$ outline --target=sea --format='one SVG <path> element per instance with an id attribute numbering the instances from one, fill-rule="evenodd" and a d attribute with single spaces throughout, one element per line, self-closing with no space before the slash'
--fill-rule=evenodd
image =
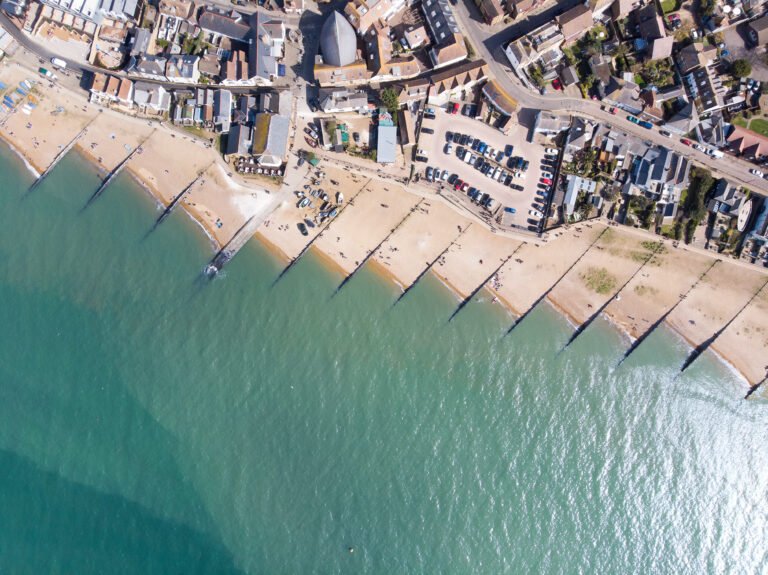
<path id="1" fill-rule="evenodd" d="M 201 274 L 213 251 L 203 232 L 180 210 L 153 229 L 159 211 L 154 201 L 125 173 L 85 210 L 84 206 L 103 176 L 76 153 L 70 153 L 43 184 L 27 194 L 34 177 L 6 147 L 0 149 L 0 574 L 481 574 L 554 573 L 754 574 L 768 572 L 765 536 L 768 526 L 768 401 L 743 399 L 747 385 L 709 351 L 681 376 L 677 371 L 690 348 L 669 330 L 657 330 L 621 367 L 616 367 L 629 342 L 605 320 L 596 321 L 567 351 L 560 351 L 574 328 L 545 303 L 505 338 L 512 318 L 484 293 L 448 322 L 459 301 L 444 285 L 429 276 L 397 303 L 398 287 L 366 268 L 334 296 L 342 277 L 310 253 L 276 284 L 284 263 L 253 239 L 213 281 Z"/>

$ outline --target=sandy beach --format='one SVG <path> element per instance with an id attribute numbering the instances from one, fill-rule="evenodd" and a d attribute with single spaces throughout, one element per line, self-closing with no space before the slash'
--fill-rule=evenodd
<path id="1" fill-rule="evenodd" d="M 450 245 L 431 272 L 462 299 L 484 284 L 513 313 L 520 316 L 584 254 L 581 259 L 550 294 L 550 301 L 576 324 L 585 321 L 637 272 L 660 238 L 635 230 L 626 230 L 595 222 L 550 232 L 547 242 L 516 239 L 490 231 L 484 224 L 456 211 L 441 198 L 418 187 L 419 194 L 409 192 L 397 183 L 373 177 L 326 162 L 319 167 L 325 176 L 315 181 L 318 171 L 306 168 L 291 173 L 291 189 L 267 191 L 257 180 L 246 181 L 231 172 L 216 151 L 184 131 L 89 104 L 84 96 L 44 84 L 32 94 L 36 107 L 28 114 L 15 112 L 0 119 L 0 136 L 15 148 L 36 171 L 43 172 L 65 146 L 87 125 L 88 130 L 77 146 L 106 172 L 116 167 L 137 145 L 143 147 L 125 167 L 165 207 L 187 186 L 194 182 L 180 204 L 221 247 L 254 215 L 264 220 L 255 235 L 287 262 L 297 257 L 314 238 L 314 250 L 343 275 L 353 272 L 378 245 L 370 265 L 406 289 Z M 715 257 L 666 243 L 607 307 L 604 313 L 631 337 L 637 337 L 669 310 L 711 265 Z M 768 277 L 764 272 L 725 260 L 714 266 L 669 317 L 667 323 L 692 345 L 698 345 L 724 326 Z M 768 294 L 766 289 L 712 346 L 752 384 L 763 379 L 766 373 Z M 7 61 L 0 66 L 0 79 L 9 86 L 36 75 Z M 338 216 L 322 220 L 320 207 L 337 208 Z M 311 206 L 297 207 L 304 195 L 312 200 Z M 337 192 L 343 193 L 344 201 L 337 206 Z M 586 249 L 605 230 L 593 248 Z"/>

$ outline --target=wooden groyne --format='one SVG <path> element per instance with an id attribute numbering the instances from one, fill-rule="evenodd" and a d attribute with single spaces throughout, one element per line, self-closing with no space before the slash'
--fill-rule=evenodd
<path id="1" fill-rule="evenodd" d="M 350 274 L 345 277 L 334 292 L 332 297 L 335 297 L 342 289 L 365 265 L 378 251 L 396 232 L 420 206 L 424 201 L 423 197 L 415 204 L 394 228 L 392 228 L 385 238 L 369 252 Z"/>
<path id="2" fill-rule="evenodd" d="M 759 295 L 768 284 L 768 279 L 762 285 L 738 311 L 730 318 L 728 322 L 719 329 L 711 336 L 693 349 L 684 362 L 679 373 L 683 373 L 690 365 L 694 363 L 696 359 L 710 347 L 717 339 L 740 315 Z"/>
<path id="3" fill-rule="evenodd" d="M 436 257 L 432 261 L 427 264 L 427 266 L 404 291 L 400 295 L 393 304 L 393 306 L 400 302 L 418 283 L 433 267 L 436 263 L 440 261 L 457 242 L 467 230 L 471 227 L 472 223 L 470 222 L 465 228 L 461 230 L 454 240 Z"/>
<path id="4" fill-rule="evenodd" d="M 632 354 L 659 326 L 663 324 L 666 320 L 674 311 L 691 293 L 720 260 L 715 260 L 698 278 L 678 300 L 656 321 L 642 334 L 637 338 L 625 352 L 616 367 L 618 368 L 625 360 L 629 358 Z"/>
<path id="5" fill-rule="evenodd" d="M 749 397 L 761 388 L 768 380 L 768 375 L 764 378 L 758 383 L 750 387 L 750 388 L 744 398 L 745 399 L 749 399 Z"/>
<path id="6" fill-rule="evenodd" d="M 567 349 L 603 312 L 627 286 L 642 270 L 658 252 L 663 245 L 662 241 L 657 243 L 656 249 L 652 250 L 639 267 L 609 299 L 599 307 L 597 311 L 590 316 L 585 322 L 579 325 L 566 344 L 561 350 L 561 353 Z"/>
<path id="7" fill-rule="evenodd" d="M 550 294 L 560 283 L 575 267 L 608 230 L 607 226 L 589 245 L 569 267 L 565 271 L 540 297 L 536 299 L 532 305 L 520 316 L 516 320 L 505 333 L 505 336 L 509 335 L 539 304 L 547 298 Z"/>
<path id="8" fill-rule="evenodd" d="M 99 187 L 88 200 L 83 208 L 83 211 L 94 202 L 104 192 L 114 179 L 118 176 L 135 154 L 140 152 L 143 146 L 155 132 L 154 131 L 148 136 L 125 157 L 107 176 Z"/>
<path id="9" fill-rule="evenodd" d="M 467 297 L 462 300 L 447 321 L 451 322 L 458 314 L 485 286 L 490 280 L 498 274 L 501 270 L 523 246 L 527 244 L 526 242 L 522 242 L 512 253 L 503 260 L 501 264 L 474 289 Z"/>
<path id="10" fill-rule="evenodd" d="M 369 178 L 356 194 L 339 210 L 339 212 L 335 218 L 329 220 L 327 224 L 322 228 L 314 238 L 308 242 L 295 258 L 293 258 L 285 268 L 281 272 L 273 282 L 271 287 L 273 287 L 292 269 L 309 250 L 315 242 L 318 239 L 329 229 L 332 223 L 338 219 L 348 206 L 353 205 L 354 199 L 369 185 L 373 178 Z"/>
<path id="11" fill-rule="evenodd" d="M 198 174 L 197 177 L 181 190 L 181 193 L 177 194 L 163 211 L 158 218 L 150 231 L 150 233 L 162 223 L 170 214 L 179 202 L 202 178 L 204 174 L 213 164 L 212 163 Z"/>
<path id="12" fill-rule="evenodd" d="M 86 133 L 91 124 L 95 121 L 96 117 L 92 118 L 82 130 L 56 155 L 53 161 L 46 169 L 32 184 L 26 192 L 30 193 L 40 185 L 54 169 L 57 165 L 75 145 L 82 136 Z"/>

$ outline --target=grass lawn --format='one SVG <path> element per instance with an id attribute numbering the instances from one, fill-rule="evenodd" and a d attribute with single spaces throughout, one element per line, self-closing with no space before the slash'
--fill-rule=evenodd
<path id="1" fill-rule="evenodd" d="M 749 124 L 749 129 L 760 134 L 764 136 L 768 136 L 768 120 L 762 119 L 753 119 Z"/>
<path id="2" fill-rule="evenodd" d="M 665 15 L 675 11 L 679 8 L 676 0 L 661 0 L 660 4 L 663 12 Z"/>

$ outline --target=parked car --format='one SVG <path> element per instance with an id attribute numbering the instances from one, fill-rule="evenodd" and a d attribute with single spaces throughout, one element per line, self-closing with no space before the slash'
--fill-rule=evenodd
<path id="1" fill-rule="evenodd" d="M 559 152 L 557 149 L 553 148 L 545 148 L 544 152 L 548 155 L 552 155 L 557 156 Z"/>
<path id="2" fill-rule="evenodd" d="M 458 178 L 458 175 L 454 173 L 455 174 L 451 174 L 448 178 L 448 183 L 452 185 L 455 183 Z"/>
<path id="3" fill-rule="evenodd" d="M 552 180 L 546 178 L 542 178 L 541 181 L 543 183 L 548 186 L 551 185 L 552 185 Z"/>
<path id="4" fill-rule="evenodd" d="M 454 189 L 457 190 L 461 189 L 464 184 L 463 180 L 460 179 L 456 179 L 453 185 L 454 185 Z"/>
<path id="5" fill-rule="evenodd" d="M 681 138 L 680 142 L 684 144 L 685 145 L 690 146 L 694 143 L 692 141 L 686 138 Z"/>
<path id="6" fill-rule="evenodd" d="M 460 143 L 463 135 L 457 132 L 453 134 L 453 143 L 457 143 L 456 144 Z"/>
<path id="7" fill-rule="evenodd" d="M 764 175 L 765 174 L 761 171 L 753 168 L 749 170 L 750 174 L 752 174 L 759 177 L 763 177 Z"/>
<path id="8" fill-rule="evenodd" d="M 443 181 L 447 181 L 449 174 L 448 170 L 443 170 L 441 177 L 442 182 Z"/>
<path id="9" fill-rule="evenodd" d="M 511 157 L 513 153 L 514 147 L 513 145 L 509 144 L 505 146 L 504 155 L 507 157 Z"/>
<path id="10" fill-rule="evenodd" d="M 515 214 L 516 213 L 516 209 L 512 207 L 506 207 L 505 206 L 504 211 L 511 214 Z"/>
<path id="11" fill-rule="evenodd" d="M 433 129 L 425 127 L 422 127 L 421 132 L 429 134 L 433 134 L 435 133 Z"/>
<path id="12" fill-rule="evenodd" d="M 496 152 L 495 161 L 500 162 L 503 160 L 504 156 L 504 152 L 501 150 L 500 150 Z"/>
<path id="13" fill-rule="evenodd" d="M 300 232 L 303 236 L 308 236 L 308 231 L 306 225 L 302 222 L 301 222 L 297 224 L 297 226 Z"/>
<path id="14" fill-rule="evenodd" d="M 517 184 L 511 184 L 510 187 L 515 190 L 518 191 L 522 191 L 524 190 L 523 186 L 521 186 Z"/>
<path id="15" fill-rule="evenodd" d="M 552 180 L 554 176 L 550 173 L 545 171 L 546 172 L 542 172 L 541 176 L 542 178 Z"/>
<path id="16" fill-rule="evenodd" d="M 444 151 L 445 154 L 451 154 L 453 150 L 453 147 L 451 143 L 447 143 L 449 144 L 446 144 Z"/>
<path id="17" fill-rule="evenodd" d="M 528 214 L 534 217 L 539 219 L 543 218 L 543 214 L 537 210 L 533 209 L 532 209 L 528 211 Z"/>
<path id="18" fill-rule="evenodd" d="M 433 182 L 434 180 L 433 168 L 429 165 L 426 169 L 426 177 L 428 181 Z"/>
<path id="19" fill-rule="evenodd" d="M 659 133 L 664 136 L 670 138 L 672 138 L 672 134 L 668 131 L 664 130 L 659 130 Z"/>
<path id="20" fill-rule="evenodd" d="M 455 115 L 456 114 L 459 112 L 459 104 L 457 103 L 453 103 L 449 106 L 451 106 L 450 111 L 450 113 Z"/>

